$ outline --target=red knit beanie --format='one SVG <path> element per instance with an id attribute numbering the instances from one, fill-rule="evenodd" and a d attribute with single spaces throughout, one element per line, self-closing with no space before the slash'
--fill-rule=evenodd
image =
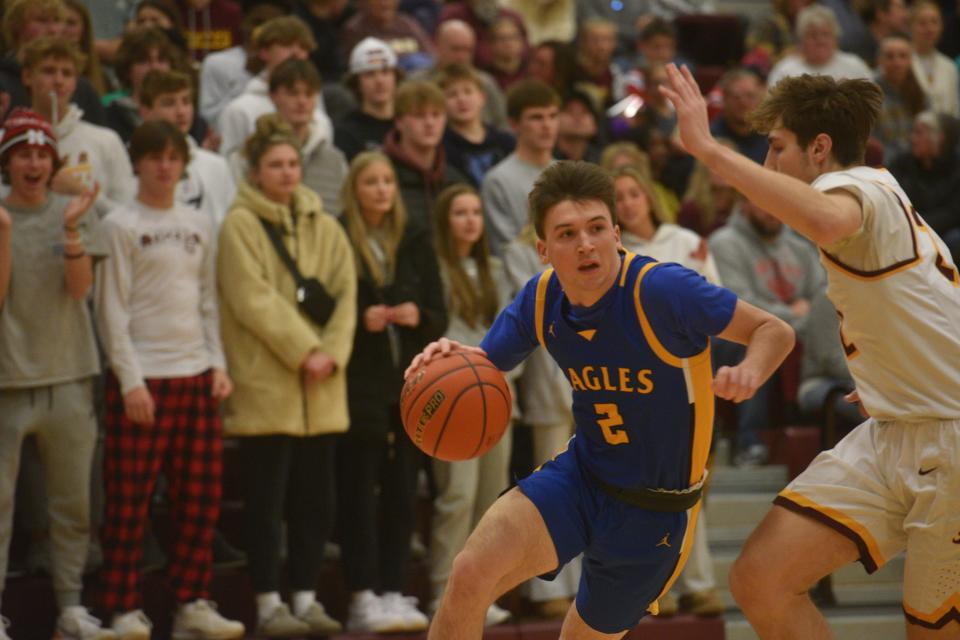
<path id="1" fill-rule="evenodd" d="M 34 111 L 21 107 L 13 109 L 3 124 L 3 128 L 0 132 L 0 156 L 22 144 L 42 146 L 50 150 L 55 159 L 58 154 L 56 137 L 51 124 Z"/>

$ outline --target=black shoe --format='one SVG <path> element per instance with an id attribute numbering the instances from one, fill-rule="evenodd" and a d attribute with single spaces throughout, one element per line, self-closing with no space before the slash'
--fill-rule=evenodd
<path id="1" fill-rule="evenodd" d="M 232 546 L 218 530 L 215 530 L 212 544 L 213 564 L 217 569 L 238 568 L 247 565 L 247 555 L 242 551 Z"/>

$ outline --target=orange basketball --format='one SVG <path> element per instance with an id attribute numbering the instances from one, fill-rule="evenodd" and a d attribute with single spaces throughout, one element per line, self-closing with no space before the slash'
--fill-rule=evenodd
<path id="1" fill-rule="evenodd" d="M 406 432 L 417 447 L 430 456 L 447 461 L 465 460 L 482 455 L 498 442 L 509 425 L 512 405 L 511 394 L 503 374 L 485 357 L 465 352 L 455 352 L 445 357 L 438 357 L 421 367 L 408 378 L 401 393 L 400 404 L 401 416 Z"/>

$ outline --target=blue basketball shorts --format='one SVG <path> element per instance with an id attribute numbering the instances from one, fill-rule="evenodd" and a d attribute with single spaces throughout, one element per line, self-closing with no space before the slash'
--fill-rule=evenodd
<path id="1" fill-rule="evenodd" d="M 582 574 L 576 598 L 577 611 L 590 627 L 602 633 L 617 633 L 634 627 L 666 587 L 680 561 L 689 512 L 670 513 L 646 510 L 625 503 L 609 495 L 594 484 L 578 464 L 576 452 L 571 444 L 568 449 L 519 482 L 520 489 L 536 506 L 543 518 L 556 549 L 559 561 L 557 569 L 540 577 L 551 581 L 566 563 L 583 552 Z"/>

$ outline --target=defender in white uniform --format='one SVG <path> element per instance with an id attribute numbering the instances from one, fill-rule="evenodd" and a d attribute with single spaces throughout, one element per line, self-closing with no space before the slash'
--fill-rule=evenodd
<path id="1" fill-rule="evenodd" d="M 852 396 L 871 417 L 829 451 L 824 452 L 776 498 L 774 507 L 752 535 L 730 573 L 731 588 L 741 607 L 761 638 L 831 638 L 829 627 L 807 596 L 808 589 L 825 575 L 858 558 L 870 573 L 906 549 L 903 605 L 909 638 L 960 638 L 960 276 L 942 240 L 923 221 L 893 177 L 885 171 L 862 166 L 866 142 L 883 100 L 879 89 L 871 82 L 806 76 L 781 81 L 753 116 L 758 129 L 768 131 L 769 149 L 764 168 L 718 144 L 709 134 L 704 100 L 689 71 L 670 67 L 667 94 L 677 109 L 682 142 L 688 150 L 760 206 L 816 243 L 828 274 L 828 295 L 841 317 L 842 342 L 858 389 Z"/>

